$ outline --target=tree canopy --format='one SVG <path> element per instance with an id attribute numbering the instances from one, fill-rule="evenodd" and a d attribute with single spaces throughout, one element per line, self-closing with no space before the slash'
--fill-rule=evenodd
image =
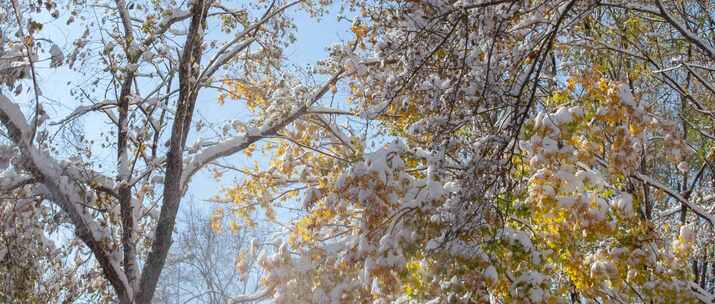
<path id="1" fill-rule="evenodd" d="M 176 216 L 192 178 L 201 170 L 210 170 L 217 180 L 229 173 L 241 177 L 217 193 L 209 227 L 229 234 L 265 222 L 283 232 L 258 249 L 236 251 L 238 270 L 255 261 L 263 273 L 256 293 L 232 295 L 233 302 L 272 301 L 276 303 L 714 303 L 715 147 L 715 5 L 707 0 L 652 1 L 492 0 L 246 2 L 246 6 L 229 1 L 84 1 L 21 3 L 15 0 L 1 6 L 0 78 L 7 88 L 0 91 L 2 223 L 0 234 L 0 268 L 11 283 L 0 295 L 9 299 L 97 299 L 127 303 L 151 303 L 171 245 Z M 350 38 L 328 47 L 329 55 L 308 71 L 288 68 L 285 51 L 299 27 L 286 13 L 297 9 L 318 19 L 336 8 L 354 13 Z M 40 92 L 38 67 L 70 67 L 87 77 L 70 87 L 80 105 L 64 117 L 51 117 L 52 97 Z M 92 161 L 93 146 L 76 128 L 80 117 L 96 115 L 105 123 L 103 150 L 112 154 L 111 171 Z M 54 18 L 83 29 L 69 52 L 64 52 L 44 33 L 43 22 Z M 245 118 L 222 122 L 195 116 L 208 102 L 225 108 L 240 107 Z M 82 267 L 87 274 L 50 284 L 50 278 Z M 40 258 L 28 264 L 18 260 L 19 245 Z M 73 232 L 58 247 L 56 233 L 68 224 Z"/>

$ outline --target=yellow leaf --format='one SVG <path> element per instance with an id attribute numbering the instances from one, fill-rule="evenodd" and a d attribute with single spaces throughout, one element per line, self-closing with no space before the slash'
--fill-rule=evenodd
<path id="1" fill-rule="evenodd" d="M 224 216 L 224 212 L 223 208 L 215 208 L 210 218 L 210 226 L 213 231 L 217 233 L 221 232 L 222 228 L 222 221 Z"/>
<path id="2" fill-rule="evenodd" d="M 232 233 L 237 233 L 240 229 L 240 225 L 234 221 L 232 220 L 230 221 L 229 222 L 229 227 Z"/>
<path id="3" fill-rule="evenodd" d="M 366 26 L 362 25 L 359 23 L 354 23 L 351 28 L 351 31 L 356 35 L 356 39 L 359 41 L 361 41 L 368 31 L 368 29 Z"/>
<path id="4" fill-rule="evenodd" d="M 573 91 L 575 87 L 576 83 L 574 79 L 572 78 L 571 78 L 567 80 L 567 88 L 569 91 Z"/>

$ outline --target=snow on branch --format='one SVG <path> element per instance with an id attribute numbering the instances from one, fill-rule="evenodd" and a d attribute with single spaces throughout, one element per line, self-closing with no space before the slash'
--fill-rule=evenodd
<path id="1" fill-rule="evenodd" d="M 356 113 L 349 111 L 339 109 L 324 107 L 312 107 L 309 111 L 310 113 L 319 114 L 332 114 L 339 115 L 356 116 Z"/>
<path id="2" fill-rule="evenodd" d="M 84 191 L 79 188 L 64 174 L 65 170 L 45 151 L 40 150 L 34 147 L 30 140 L 31 130 L 19 106 L 11 101 L 6 97 L 0 94 L 0 121 L 8 130 L 12 141 L 17 145 L 26 161 L 27 167 L 37 181 L 46 187 L 54 203 L 58 205 L 62 210 L 68 214 L 74 226 L 77 235 L 92 251 L 96 259 L 107 275 L 108 279 L 118 292 L 120 299 L 130 298 L 132 292 L 128 284 L 127 279 L 118 262 L 113 256 L 109 249 L 102 245 L 109 236 L 108 231 L 100 227 L 95 220 L 91 218 L 83 207 L 84 200 L 80 194 Z"/>
<path id="3" fill-rule="evenodd" d="M 24 143 L 28 141 L 30 132 L 31 132 L 30 127 L 21 110 L 18 104 L 12 103 L 9 99 L 4 96 L 0 95 L 0 113 L 2 113 L 0 118 L 8 129 L 11 136 L 19 142 L 23 142 Z"/>
<path id="4" fill-rule="evenodd" d="M 655 8 L 649 6 L 645 6 L 640 4 L 628 3 L 618 3 L 606 1 L 601 1 L 599 5 L 608 7 L 612 7 L 637 11 L 645 13 L 653 14 L 657 15 L 659 11 Z"/>
<path id="5" fill-rule="evenodd" d="M 700 217 L 708 221 L 711 225 L 715 225 L 715 216 L 709 213 L 705 210 L 699 206 L 691 203 L 685 198 L 680 194 L 673 190 L 669 187 L 657 181 L 650 177 L 640 173 L 636 173 L 634 176 L 641 181 L 665 192 L 670 196 L 674 198 L 686 206 L 690 209 Z"/>
<path id="6" fill-rule="evenodd" d="M 100 102 L 95 104 L 89 105 L 83 105 L 79 106 L 71 113 L 66 117 L 57 122 L 50 123 L 51 126 L 63 124 L 68 121 L 75 118 L 79 117 L 87 113 L 98 110 L 103 108 L 112 106 L 116 106 L 116 103 L 112 101 L 107 101 L 105 102 Z"/>
<path id="7" fill-rule="evenodd" d="M 28 184 L 32 183 L 34 180 L 32 176 L 25 174 L 19 174 L 12 170 L 6 170 L 0 173 L 0 192 L 8 192 Z"/>
<path id="8" fill-rule="evenodd" d="M 29 78 L 30 74 L 30 64 L 24 51 L 20 44 L 10 49 L 2 49 L 2 45 L 0 45 L 0 84 L 13 85 L 16 80 Z"/>
<path id="9" fill-rule="evenodd" d="M 704 51 L 710 58 L 715 59 L 715 49 L 709 46 L 706 42 L 702 40 L 695 34 L 689 31 L 684 25 L 680 23 L 671 16 L 668 12 L 666 8 L 664 8 L 661 1 L 657 0 L 655 2 L 660 11 L 662 17 L 669 23 L 685 37 Z"/>
<path id="10" fill-rule="evenodd" d="M 650 7 L 637 4 L 623 3 L 601 2 L 600 5 L 604 6 L 635 10 L 636 11 L 647 13 L 663 17 L 666 21 L 670 24 L 688 40 L 693 43 L 706 53 L 711 58 L 715 59 L 715 49 L 711 47 L 694 33 L 688 30 L 687 27 L 677 21 L 668 11 L 663 5 L 661 1 L 655 1 L 657 9 Z"/>
<path id="11" fill-rule="evenodd" d="M 242 44 L 234 45 L 249 35 L 255 34 L 256 30 L 275 16 L 289 8 L 301 2 L 302 1 L 293 1 L 271 12 L 269 11 L 258 21 L 253 24 L 242 32 L 236 35 L 233 40 L 223 46 L 217 53 L 215 57 L 210 60 L 205 70 L 201 74 L 199 78 L 199 82 L 211 78 L 216 71 L 239 53 L 248 47 L 255 41 L 255 37 L 251 37 L 247 39 Z"/>
<path id="12" fill-rule="evenodd" d="M 274 293 L 275 288 L 266 288 L 251 294 L 243 295 L 234 298 L 228 303 L 234 304 L 238 304 L 242 303 L 262 301 L 266 299 Z"/>
<path id="13" fill-rule="evenodd" d="M 250 38 L 242 44 L 236 46 L 229 51 L 218 56 L 211 61 L 212 64 L 207 67 L 200 78 L 202 80 L 210 78 L 220 67 L 224 65 L 230 60 L 234 58 L 239 53 L 245 49 L 252 44 L 255 40 L 255 38 Z"/>
<path id="14" fill-rule="evenodd" d="M 117 196 L 115 189 L 116 185 L 113 179 L 107 176 L 95 171 L 88 167 L 80 166 L 74 163 L 67 161 L 61 161 L 59 164 L 62 169 L 64 174 L 74 180 L 82 183 L 88 185 L 95 189 L 114 196 Z"/>
<path id="15" fill-rule="evenodd" d="M 266 122 L 262 127 L 257 130 L 253 130 L 245 134 L 238 135 L 220 143 L 203 149 L 185 161 L 185 164 L 181 180 L 182 188 L 186 186 L 190 179 L 196 172 L 210 163 L 220 158 L 232 155 L 246 148 L 257 141 L 267 136 L 271 136 L 301 116 L 307 113 L 309 108 L 323 96 L 329 89 L 340 77 L 344 71 L 340 70 L 315 93 L 312 98 L 287 115 L 275 120 Z"/>
<path id="16" fill-rule="evenodd" d="M 695 297 L 703 303 L 715 303 L 715 295 L 699 286 L 699 285 L 693 282 L 689 282 L 689 284 Z"/>

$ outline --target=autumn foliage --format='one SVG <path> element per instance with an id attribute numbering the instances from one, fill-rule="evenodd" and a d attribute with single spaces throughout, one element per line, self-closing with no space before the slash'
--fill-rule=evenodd
<path id="1" fill-rule="evenodd" d="M 208 225 L 216 233 L 232 233 L 269 226 L 279 232 L 260 247 L 254 244 L 236 253 L 236 269 L 245 277 L 255 263 L 262 272 L 257 292 L 233 297 L 234 302 L 320 303 L 715 303 L 713 228 L 715 224 L 715 134 L 715 9 L 709 1 L 445 0 L 415 1 L 260 1 L 258 7 L 229 9 L 221 1 L 195 0 L 171 11 L 154 3 L 136 31 L 137 19 L 122 11 L 107 14 L 125 22 L 114 24 L 124 48 L 117 54 L 105 50 L 111 82 L 118 88 L 115 101 L 77 109 L 63 123 L 92 111 L 118 107 L 117 141 L 106 146 L 117 155 L 117 184 L 89 163 L 75 162 L 64 167 L 63 154 L 46 152 L 46 137 L 33 138 L 51 128 L 42 123 L 30 124 L 16 102 L 0 94 L 0 120 L 13 147 L 0 152 L 15 160 L 0 189 L 18 198 L 16 205 L 29 206 L 20 196 L 32 192 L 38 207 L 28 208 L 27 218 L 49 219 L 53 214 L 70 214 L 76 232 L 86 225 L 93 229 L 63 249 L 70 251 L 59 257 L 45 253 L 41 245 L 10 233 L 0 234 L 0 240 L 22 240 L 49 261 L 70 257 L 73 248 L 90 247 L 94 279 L 74 281 L 72 286 L 111 285 L 114 293 L 96 288 L 79 289 L 74 294 L 93 293 L 106 302 L 149 303 L 165 261 L 178 208 L 194 174 L 208 169 L 216 181 L 228 185 L 215 193 Z M 327 48 L 328 56 L 307 70 L 290 70 L 283 59 L 295 24 L 282 14 L 293 7 L 317 18 L 336 8 L 354 14 L 349 38 Z M 192 116 L 203 106 L 197 100 L 200 90 L 213 90 L 217 107 L 241 109 L 244 118 L 218 123 Z M 137 80 L 158 82 L 159 99 L 141 95 Z M 0 270 L 17 273 L 11 254 L 3 260 L 6 247 L 0 247 Z M 204 41 L 218 23 L 227 41 Z M 59 224 L 51 221 L 41 228 L 17 225 L 38 235 Z M 183 42 L 182 54 L 172 55 L 172 38 Z M 188 33 L 170 31 L 172 24 L 190 25 Z M 31 79 L 24 65 L 13 80 Z M 48 201 L 63 211 L 46 211 Z M 80 169 L 92 173 L 90 177 L 72 173 Z M 0 214 L 0 219 L 11 221 L 17 217 Z M 130 7 L 123 1 L 116 1 L 117 8 Z M 162 77 L 144 79 L 149 71 Z M 37 278 L 20 283 L 32 287 Z M 145 116 L 129 116 L 129 109 Z M 13 51 L 22 54 L 16 40 Z"/>

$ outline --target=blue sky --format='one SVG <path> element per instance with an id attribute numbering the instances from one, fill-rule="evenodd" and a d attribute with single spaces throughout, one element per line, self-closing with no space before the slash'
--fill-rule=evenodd
<path id="1" fill-rule="evenodd" d="M 291 10 L 287 13 L 294 18 L 298 28 L 296 34 L 297 39 L 295 43 L 285 50 L 284 54 L 287 64 L 303 67 L 310 65 L 314 65 L 316 61 L 327 58 L 326 47 L 351 38 L 350 24 L 347 20 L 337 21 L 337 8 L 333 8 L 330 13 L 319 20 L 310 17 L 302 11 Z M 194 178 L 183 204 L 185 208 L 192 197 L 195 204 L 204 205 L 198 207 L 213 207 L 200 202 L 218 193 L 216 181 L 212 178 L 207 170 L 204 170 Z M 205 117 L 212 117 L 219 121 L 234 119 L 234 115 L 247 115 L 240 107 L 228 103 L 222 107 L 213 102 L 198 110 Z M 253 158 L 248 158 L 240 154 L 229 159 L 239 165 L 245 162 L 252 164 L 254 160 L 264 163 L 267 159 L 261 158 L 260 153 L 254 153 Z M 229 185 L 234 176 L 229 174 L 222 179 L 224 185 Z"/>

